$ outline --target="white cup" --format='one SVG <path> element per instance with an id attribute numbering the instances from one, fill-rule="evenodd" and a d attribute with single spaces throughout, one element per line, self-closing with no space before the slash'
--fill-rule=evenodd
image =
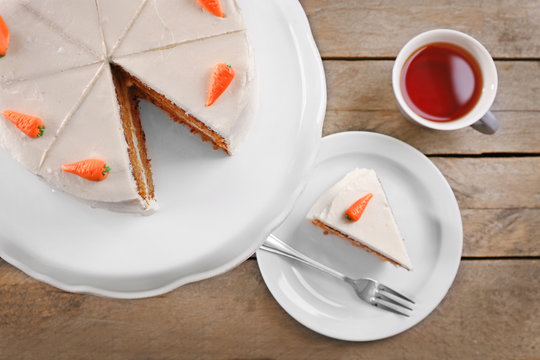
<path id="1" fill-rule="evenodd" d="M 393 66 L 392 77 L 393 90 L 401 112 L 410 120 L 426 127 L 439 130 L 455 130 L 470 126 L 483 133 L 492 134 L 496 132 L 499 125 L 497 120 L 489 110 L 495 98 L 498 81 L 497 72 L 493 59 L 483 45 L 475 39 L 468 35 L 454 30 L 444 29 L 438 29 L 422 33 L 408 41 L 400 51 Z M 483 83 L 480 97 L 476 104 L 469 112 L 458 119 L 446 122 L 439 122 L 427 120 L 413 111 L 405 101 L 401 89 L 401 73 L 405 63 L 412 54 L 423 46 L 436 42 L 444 42 L 456 45 L 464 49 L 472 55 L 478 63 L 482 73 Z"/>

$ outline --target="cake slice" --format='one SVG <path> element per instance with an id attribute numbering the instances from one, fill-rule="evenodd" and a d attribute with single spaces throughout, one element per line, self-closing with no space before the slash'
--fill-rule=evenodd
<path id="1" fill-rule="evenodd" d="M 91 202 L 96 206 L 103 207 L 118 211 L 151 213 L 155 208 L 153 189 L 147 182 L 141 169 L 142 165 L 134 146 L 131 151 L 125 138 L 132 138 L 131 128 L 125 134 L 120 114 L 120 110 L 117 102 L 113 79 L 109 66 L 103 65 L 98 77 L 79 108 L 73 115 L 57 139 L 47 153 L 43 165 L 39 171 L 39 175 L 57 188 Z M 108 167 L 108 177 L 103 181 L 91 181 L 63 170 L 64 165 L 78 162 L 87 159 L 99 159 L 105 162 Z"/>
<path id="2" fill-rule="evenodd" d="M 214 145 L 232 155 L 245 136 L 250 125 L 251 116 L 245 116 L 245 110 L 252 95 L 253 71 L 253 58 L 246 33 L 243 31 L 178 45 L 167 49 L 136 54 L 113 59 L 113 70 L 117 77 L 123 78 L 124 83 L 136 87 L 141 98 L 147 99 L 168 113 L 173 120 L 190 126 L 193 131 L 199 133 L 206 140 L 212 141 Z M 234 78 L 223 94 L 210 106 L 205 105 L 212 70 L 215 64 L 229 63 L 235 71 Z M 173 69 L 169 71 L 156 71 L 156 69 Z"/>
<path id="3" fill-rule="evenodd" d="M 354 169 L 319 198 L 309 211 L 307 217 L 315 225 L 331 233 L 348 240 L 360 247 L 395 265 L 411 270 L 412 266 L 397 225 L 380 182 L 374 170 L 368 169 Z"/>

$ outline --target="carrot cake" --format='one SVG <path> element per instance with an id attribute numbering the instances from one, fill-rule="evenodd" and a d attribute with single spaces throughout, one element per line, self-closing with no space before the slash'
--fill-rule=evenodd
<path id="1" fill-rule="evenodd" d="M 326 232 L 331 233 L 348 240 L 352 243 L 376 255 L 383 260 L 411 271 L 412 266 L 401 235 L 381 184 L 374 170 L 368 169 L 355 169 L 349 173 L 320 197 L 308 212 L 307 217 L 313 224 L 322 228 Z"/>
<path id="2" fill-rule="evenodd" d="M 253 57 L 241 10 L 235 0 L 52 0 L 42 1 L 20 0 L 2 0 L 0 4 L 0 139 L 0 145 L 27 169 L 41 177 L 53 186 L 99 206 L 121 211 L 151 213 L 157 209 L 150 163 L 146 150 L 144 130 L 139 117 L 139 100 L 148 100 L 166 112 L 173 121 L 187 125 L 204 140 L 230 155 L 235 153 L 247 133 L 251 123 L 252 114 L 246 110 L 253 97 Z"/>

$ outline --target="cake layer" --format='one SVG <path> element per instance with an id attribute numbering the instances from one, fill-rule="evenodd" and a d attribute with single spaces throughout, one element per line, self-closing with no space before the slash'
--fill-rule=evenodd
<path id="1" fill-rule="evenodd" d="M 138 192 L 142 199 L 149 200 L 154 199 L 154 189 L 150 161 L 147 154 L 145 137 L 140 120 L 139 103 L 139 95 L 128 74 L 122 71 L 116 66 L 111 67 L 113 79 L 115 84 L 117 99 L 119 104 L 124 136 L 127 143 L 129 156 L 133 175 L 137 185 Z"/>
<path id="2" fill-rule="evenodd" d="M 318 221 L 330 228 L 389 259 L 410 270 L 412 266 L 404 244 L 403 239 L 396 223 L 384 192 L 375 172 L 369 169 L 355 169 L 349 173 L 320 197 L 307 214 L 307 218 L 312 221 Z M 346 218 L 345 213 L 356 201 L 369 193 L 374 194 L 358 221 L 351 221 Z"/>
<path id="3" fill-rule="evenodd" d="M 231 152 L 234 153 L 238 144 L 244 137 L 250 124 L 250 118 L 242 116 L 252 92 L 253 68 L 253 60 L 250 47 L 245 32 L 238 32 L 213 38 L 187 43 L 162 50 L 142 53 L 115 59 L 114 62 L 138 79 L 146 86 L 158 93 L 212 130 L 225 139 Z M 210 75 L 213 67 L 218 63 L 230 63 L 235 72 L 235 77 L 227 89 L 212 106 L 205 106 Z M 157 71 L 155 69 L 170 68 L 177 64 L 173 71 Z"/>
<path id="4" fill-rule="evenodd" d="M 123 128 L 111 72 L 108 64 L 104 64 L 99 76 L 80 107 L 69 121 L 48 153 L 39 174 L 55 187 L 84 199 L 99 202 L 133 202 L 144 208 L 151 206 L 140 198 L 136 184 L 133 176 L 128 153 L 128 147 L 123 134 Z M 62 165 L 91 158 L 98 158 L 104 160 L 111 169 L 109 176 L 105 180 L 97 182 L 87 180 L 73 174 L 62 171 Z"/>
<path id="5" fill-rule="evenodd" d="M 243 19 L 239 8 L 235 0 L 220 0 L 225 15 L 224 19 L 217 17 L 203 10 L 196 0 L 151 0 L 146 3 L 136 21 L 119 47 L 114 53 L 114 57 L 118 57 L 180 43 L 245 29 Z"/>
<path id="6" fill-rule="evenodd" d="M 0 14 L 10 30 L 10 44 L 5 56 L 0 59 L 0 83 L 6 83 L 14 79 L 31 79 L 35 77 L 53 73 L 98 62 L 100 57 L 66 38 L 57 28 L 30 8 L 16 1 L 9 1 L 1 0 L 0 5 Z"/>
<path id="7" fill-rule="evenodd" d="M 5 84 L 0 84 L 0 112 L 7 109 L 41 118 L 46 128 L 40 138 L 30 138 L 22 132 L 12 123 L 0 115 L 0 145 L 23 165 L 33 172 L 38 170 L 42 156 L 54 141 L 57 133 L 62 124 L 68 120 L 72 112 L 76 110 L 83 95 L 98 72 L 100 65 L 91 65 L 50 75 L 39 77 L 32 80 L 21 81 Z"/>

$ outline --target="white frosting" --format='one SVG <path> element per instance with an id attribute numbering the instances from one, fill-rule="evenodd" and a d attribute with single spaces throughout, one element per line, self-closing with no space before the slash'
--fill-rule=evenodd
<path id="1" fill-rule="evenodd" d="M 144 201 L 139 197 L 130 162 L 109 62 L 114 51 L 126 56 L 113 59 L 146 84 L 173 101 L 230 141 L 233 150 L 248 129 L 250 116 L 246 115 L 246 105 L 252 95 L 253 60 L 240 12 L 235 0 L 221 0 L 227 18 L 220 19 L 202 10 L 195 0 L 1 0 L 0 12 L 11 32 L 11 42 L 6 56 L 0 59 L 0 111 L 8 109 L 42 118 L 46 127 L 43 137 L 35 139 L 28 137 L 0 115 L 0 143 L 16 160 L 54 186 L 100 207 L 107 207 L 116 211 L 150 213 L 158 208 L 154 200 Z M 204 107 L 211 68 L 218 62 L 230 62 L 235 69 L 236 75 L 231 85 L 212 107 Z M 92 182 L 61 170 L 62 165 L 94 157 L 104 159 L 112 170 L 105 181 Z"/>
<path id="2" fill-rule="evenodd" d="M 408 270 L 412 269 L 411 263 L 398 228 L 382 187 L 374 170 L 368 169 L 355 169 L 349 173 L 320 197 L 307 214 L 307 218 L 311 220 L 317 220 L 390 259 L 395 261 Z M 356 222 L 352 222 L 346 219 L 345 214 L 346 210 L 359 199 L 369 193 L 373 193 L 372 197 L 360 219 Z"/>
<path id="3" fill-rule="evenodd" d="M 114 49 L 126 35 L 138 17 L 147 0 L 96 0 L 101 28 L 108 55 L 110 55 Z"/>
<path id="4" fill-rule="evenodd" d="M 196 0 L 148 0 L 139 17 L 120 46 L 113 55 L 118 56 L 140 52 L 207 37 L 245 29 L 243 19 L 239 8 L 235 0 L 220 0 L 225 17 L 221 18 L 215 16 L 202 9 Z"/>
<path id="5" fill-rule="evenodd" d="M 56 30 L 68 41 L 77 45 L 98 58 L 102 57 L 104 53 L 104 45 L 102 36 L 99 32 L 95 31 L 99 26 L 98 14 L 96 10 L 96 4 L 95 0 L 73 0 L 69 1 L 61 0 L 20 0 L 23 6 L 43 19 L 43 21 Z"/>
<path id="6" fill-rule="evenodd" d="M 15 79 L 30 79 L 36 76 L 55 73 L 72 68 L 99 62 L 98 56 L 79 46 L 75 43 L 67 40 L 65 36 L 61 34 L 44 19 L 35 12 L 16 1 L 1 0 L 0 5 L 0 14 L 3 18 L 10 31 L 10 44 L 6 56 L 0 59 L 0 83 L 5 83 Z"/>
<path id="7" fill-rule="evenodd" d="M 204 123 L 213 130 L 228 140 L 233 147 L 237 144 L 235 136 L 239 136 L 237 122 L 251 117 L 240 117 L 252 92 L 253 64 L 249 43 L 245 31 L 187 43 L 163 50 L 141 53 L 116 59 L 113 61 L 143 82 Z M 230 63 L 235 72 L 235 77 L 227 89 L 212 106 L 205 106 L 210 75 L 213 67 L 218 63 Z M 156 71 L 156 69 L 170 68 L 174 66 L 174 71 Z M 190 84 L 184 87 L 180 84 Z"/>

